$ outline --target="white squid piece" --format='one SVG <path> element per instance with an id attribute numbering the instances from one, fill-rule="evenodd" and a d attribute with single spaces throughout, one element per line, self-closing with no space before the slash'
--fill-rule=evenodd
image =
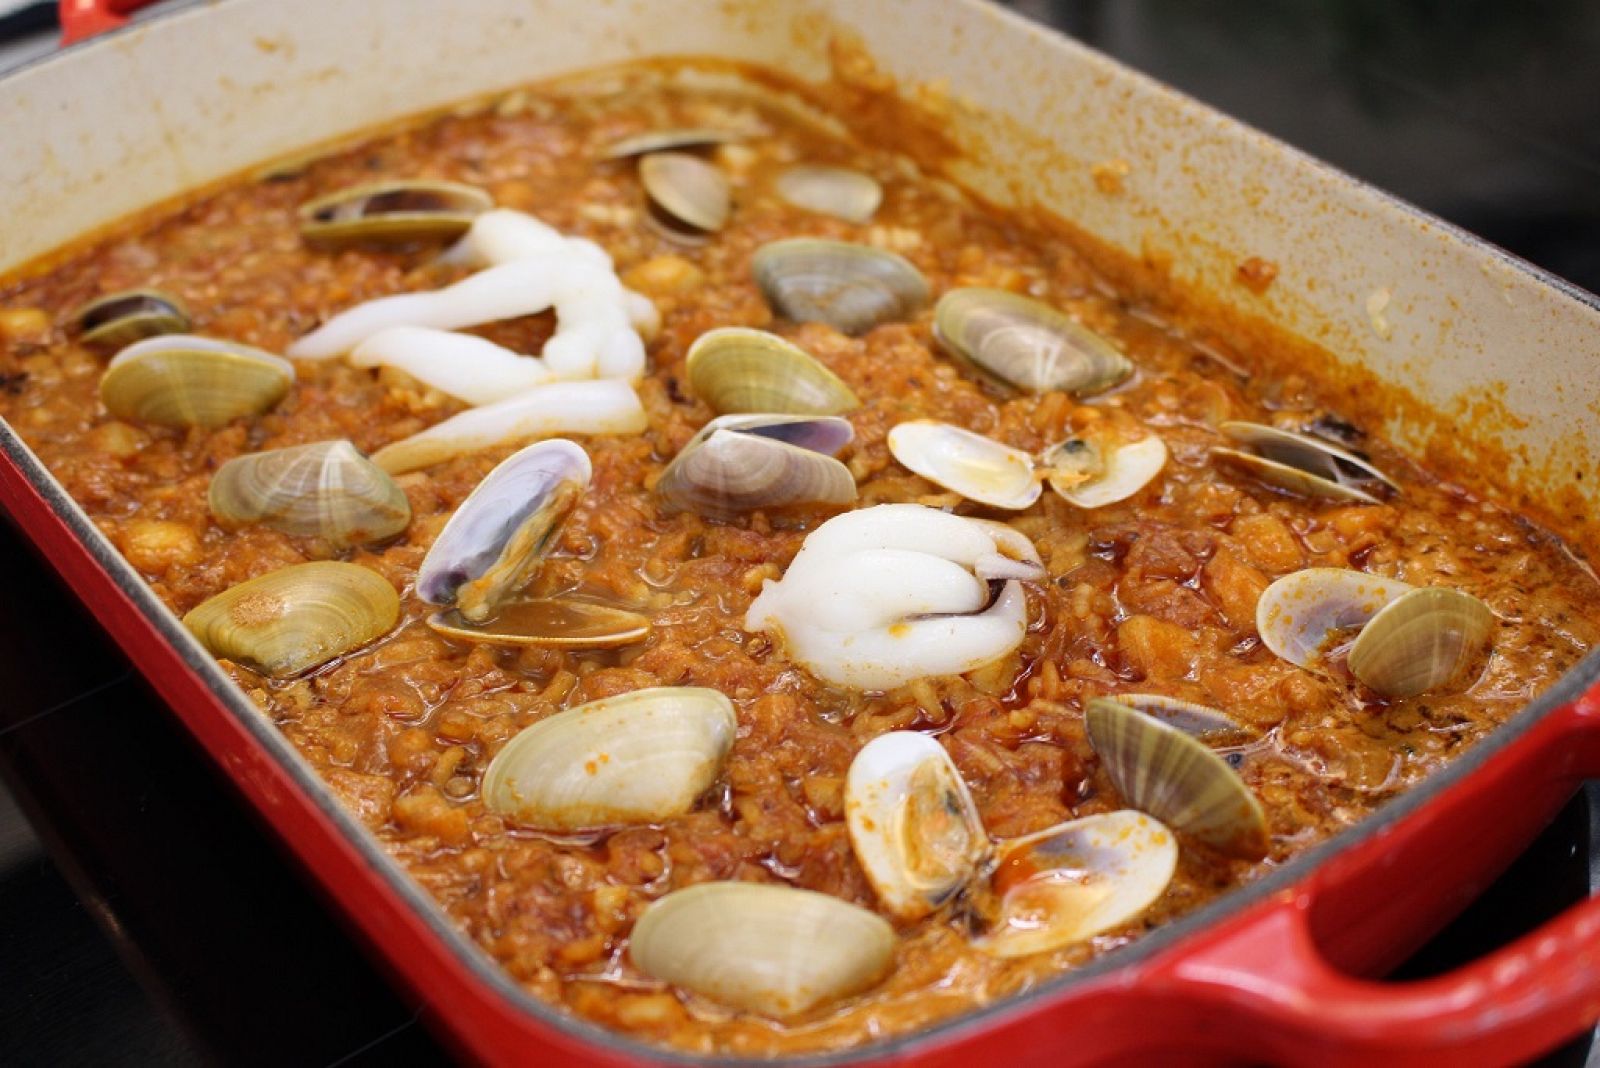
<path id="1" fill-rule="evenodd" d="M 632 386 L 624 380 L 606 380 L 550 383 L 493 404 L 468 409 L 418 433 L 379 449 L 370 459 L 391 476 L 418 469 L 500 444 L 568 434 L 594 435 L 639 433 L 647 424 L 645 412 Z"/>
<path id="2" fill-rule="evenodd" d="M 496 209 L 479 215 L 467 233 L 441 257 L 441 262 L 457 262 L 477 266 L 494 266 L 522 259 L 565 250 L 612 270 L 613 266 L 609 255 L 597 244 L 586 239 L 565 237 L 558 231 L 529 214 L 509 209 Z M 659 312 L 649 298 L 623 287 L 625 310 L 632 325 L 644 338 L 649 339 L 660 329 Z"/>
<path id="3" fill-rule="evenodd" d="M 400 326 L 449 331 L 555 309 L 558 327 L 541 354 L 545 367 L 554 379 L 619 378 L 636 379 L 644 373 L 645 357 L 640 331 L 653 332 L 660 324 L 653 304 L 622 286 L 605 251 L 591 241 L 565 237 L 531 216 L 501 209 L 479 217 L 452 257 L 489 264 L 484 270 L 441 290 L 380 298 L 347 309 L 289 347 L 290 357 L 309 360 L 330 359 L 356 349 L 381 332 Z M 441 354 L 425 361 L 427 370 L 447 362 Z"/>
<path id="4" fill-rule="evenodd" d="M 363 341 L 349 354 L 350 365 L 358 367 L 387 366 L 401 370 L 427 385 L 471 405 L 493 404 L 557 379 L 542 358 L 523 356 L 481 337 L 422 327 L 399 326 L 382 330 Z"/>
<path id="5" fill-rule="evenodd" d="M 826 682 L 867 690 L 885 690 L 925 676 L 961 674 L 1005 656 L 1021 643 L 1027 627 L 1026 599 L 1019 581 L 1044 575 L 1036 550 L 1025 537 L 997 524 L 956 516 L 918 505 L 893 503 L 834 517 L 810 534 L 780 582 L 767 581 L 746 616 L 745 629 L 772 633 L 786 644 L 789 654 Z M 991 599 L 989 579 L 1005 581 L 997 598 Z"/>

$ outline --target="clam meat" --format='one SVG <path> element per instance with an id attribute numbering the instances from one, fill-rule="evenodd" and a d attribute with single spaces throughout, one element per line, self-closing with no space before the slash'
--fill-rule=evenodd
<path id="1" fill-rule="evenodd" d="M 1028 393 L 1065 392 L 1084 395 L 1102 391 L 1123 382 L 1133 371 L 1133 364 L 1108 341 L 1052 307 L 1022 295 L 998 289 L 964 288 L 948 291 L 939 301 L 934 314 L 934 336 L 946 350 L 991 378 Z"/>
<path id="2" fill-rule="evenodd" d="M 965 888 L 989 853 L 989 843 L 971 795 L 943 746 L 934 738 L 912 731 L 894 731 L 876 737 L 859 751 L 849 768 L 846 783 L 846 822 L 854 853 L 885 910 L 904 921 L 916 920 L 938 908 Z"/>
<path id="3" fill-rule="evenodd" d="M 1154 816 L 1181 833 L 1187 834 L 1231 856 L 1254 861 L 1266 855 L 1269 839 L 1265 816 L 1258 800 L 1229 764 L 1193 735 L 1119 701 L 1098 698 L 1089 700 L 1085 718 L 1089 740 L 1118 791 L 1130 806 Z"/>
<path id="4" fill-rule="evenodd" d="M 240 344 L 192 335 L 165 335 L 141 340 L 120 350 L 110 362 L 100 384 L 100 398 L 109 412 L 121 419 L 178 427 L 218 427 L 240 417 L 257 415 L 276 405 L 287 393 L 295 378 L 292 364 L 278 356 Z"/>
<path id="5" fill-rule="evenodd" d="M 186 333 L 192 325 L 188 312 L 177 298 L 156 290 L 140 289 L 107 294 L 90 301 L 74 311 L 70 318 L 82 345 L 103 349 L 118 349 L 148 337 Z"/>
<path id="6" fill-rule="evenodd" d="M 597 700 L 551 715 L 517 733 L 491 760 L 483 778 L 482 795 L 485 807 L 513 822 L 537 829 L 567 832 L 626 824 L 659 822 L 688 812 L 717 778 L 734 741 L 738 721 L 731 701 L 715 689 L 659 686 Z"/>
<path id="7" fill-rule="evenodd" d="M 517 452 L 494 468 L 452 514 L 423 560 L 416 577 L 416 594 L 428 603 L 455 607 L 464 619 L 479 624 L 534 578 L 555 535 L 588 486 L 592 468 L 585 450 L 570 441 L 555 439 L 539 442 Z"/>
<path id="8" fill-rule="evenodd" d="M 212 512 L 224 525 L 262 524 L 287 533 L 318 538 L 336 549 L 379 542 L 401 533 L 410 523 L 411 511 L 406 495 L 388 474 L 364 457 L 348 440 L 335 440 L 244 455 L 225 462 L 209 483 L 208 500 Z"/>
<path id="9" fill-rule="evenodd" d="M 424 179 L 408 179 L 379 182 L 341 190 L 306 203 L 298 210 L 301 234 L 309 242 L 326 245 L 357 244 L 402 244 L 420 241 L 453 240 L 465 232 L 477 215 L 494 207 L 492 198 L 480 189 L 459 183 Z"/>
<path id="10" fill-rule="evenodd" d="M 990 580 L 978 572 L 1003 562 L 1016 573 L 1043 576 L 1038 556 L 1026 538 L 997 538 L 990 525 L 914 504 L 884 504 L 836 516 L 812 531 L 780 581 L 767 580 L 745 617 L 745 630 L 770 632 L 794 659 L 826 682 L 866 690 L 885 690 L 921 677 L 966 673 L 1007 655 L 1020 644 L 1027 628 L 1027 600 L 1019 579 Z"/>
<path id="11" fill-rule="evenodd" d="M 1045 450 L 1038 459 L 1045 479 L 1059 496 L 1076 506 L 1085 509 L 1099 508 L 1128 499 L 1155 480 L 1167 463 L 1168 451 L 1162 437 L 1153 433 L 1132 442 L 1109 444 L 1082 438 L 1074 438 Z"/>
<path id="12" fill-rule="evenodd" d="M 828 895 L 782 885 L 741 882 L 709 882 L 674 891 L 653 903 L 634 925 L 629 950 L 631 961 L 645 974 L 740 1010 L 781 1018 L 797 1015 L 821 1004 L 856 994 L 880 981 L 892 966 L 897 939 L 889 923 L 870 911 Z"/>
<path id="13" fill-rule="evenodd" d="M 822 322 L 851 337 L 862 334 L 881 324 L 909 320 L 929 302 L 930 290 L 925 277 L 908 261 L 894 253 L 866 245 L 811 238 L 791 238 L 763 245 L 752 260 L 753 275 L 772 310 L 793 322 Z"/>
<path id="14" fill-rule="evenodd" d="M 794 343 L 764 331 L 741 327 L 722 327 L 702 333 L 689 348 L 685 366 L 690 389 L 718 413 L 782 413 L 804 415 L 838 415 L 860 407 L 858 397 L 838 376 Z"/>
<path id="15" fill-rule="evenodd" d="M 715 418 L 691 439 L 661 474 L 655 491 L 670 508 L 726 521 L 754 510 L 802 505 L 849 506 L 857 497 L 856 483 L 848 468 L 833 456 L 854 437 L 850 423 L 833 416 L 734 415 Z"/>
<path id="16" fill-rule="evenodd" d="M 285 567 L 240 584 L 211 597 L 185 615 L 182 623 L 214 656 L 231 660 L 261 674 L 280 679 L 298 675 L 362 647 L 390 631 L 399 620 L 399 597 L 387 579 L 370 569 L 343 562 L 321 561 Z"/>

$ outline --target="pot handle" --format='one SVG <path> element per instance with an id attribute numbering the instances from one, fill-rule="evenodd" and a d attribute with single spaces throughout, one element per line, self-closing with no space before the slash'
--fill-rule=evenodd
<path id="1" fill-rule="evenodd" d="M 1386 909 L 1397 909 L 1425 933 L 1438 919 L 1441 896 L 1463 905 L 1483 887 L 1484 874 L 1458 875 L 1453 866 L 1482 864 L 1483 836 L 1496 837 L 1491 824 L 1473 822 L 1499 812 L 1508 828 L 1487 850 L 1505 846 L 1508 858 L 1587 776 L 1600 773 L 1600 684 L 1573 703 L 1554 710 L 1519 739 L 1420 808 L 1397 820 L 1351 864 L 1343 855 L 1270 903 L 1219 927 L 1199 946 L 1153 962 L 1147 988 L 1183 1000 L 1200 1026 L 1195 1041 L 1288 1065 L 1496 1065 L 1520 1063 L 1579 1033 L 1600 1018 L 1600 896 L 1590 897 L 1507 946 L 1447 974 L 1414 981 L 1388 982 L 1358 978 L 1329 958 L 1393 962 L 1393 948 L 1385 955 L 1381 922 L 1363 934 L 1364 919 Z M 1532 823 L 1505 814 L 1523 803 L 1537 814 Z"/>
<path id="2" fill-rule="evenodd" d="M 58 17 L 62 32 L 62 45 L 69 45 L 123 25 L 132 12 L 153 2 L 153 0 L 59 0 Z"/>

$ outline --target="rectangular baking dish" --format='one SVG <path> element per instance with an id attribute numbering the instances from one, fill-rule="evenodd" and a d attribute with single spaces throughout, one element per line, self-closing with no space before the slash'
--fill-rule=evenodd
<path id="1" fill-rule="evenodd" d="M 1501 498 L 1554 521 L 1592 554 L 1600 527 L 1582 522 L 1600 503 L 1600 479 L 1579 479 L 1600 449 L 1600 307 L 1595 298 L 1081 47 L 976 0 L 474 0 L 444 6 L 420 0 L 336 0 L 208 0 L 92 41 L 0 79 L 0 185 L 8 219 L 0 232 L 0 272 L 131 212 L 286 153 L 470 97 L 578 69 L 651 56 L 710 56 L 748 62 L 812 82 L 830 79 L 836 41 L 859 42 L 903 92 L 938 105 L 947 174 L 1000 204 L 1055 214 L 1244 334 L 1267 321 L 1409 391 L 1417 403 L 1381 415 L 1389 435 L 1444 465 L 1459 455 L 1491 460 L 1502 473 Z M 982 1058 L 1055 1066 L 1175 1057 L 1187 1063 L 1241 1059 L 1289 1064 L 1495 1064 L 1525 1058 L 1600 1018 L 1600 904 L 1589 900 L 1494 955 L 1448 975 L 1404 985 L 1372 983 L 1471 899 L 1600 764 L 1600 656 L 1593 655 L 1543 697 L 1449 768 L 1348 833 L 1133 946 L 1026 995 L 908 1038 L 804 1064 L 966 1064 Z M 657 1051 L 556 1013 L 518 989 L 384 853 L 143 583 L 9 428 L 0 423 L 0 501 L 188 726 L 465 1056 L 502 1065 L 709 1063 Z M 1276 263 L 1279 279 L 1262 294 L 1235 281 L 1248 256 Z"/>

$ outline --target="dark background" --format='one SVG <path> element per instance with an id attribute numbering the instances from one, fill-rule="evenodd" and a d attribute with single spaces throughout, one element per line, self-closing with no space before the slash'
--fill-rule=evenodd
<path id="1" fill-rule="evenodd" d="M 409 997 L 394 994 L 170 715 L 8 524 L 0 523 L 0 775 L 9 791 L 0 788 L 0 1062 L 10 1065 L 429 1064 L 443 1060 Z M 1024 1 L 1011 5 L 1595 292 L 1600 281 L 1600 4 L 1575 1 L 1367 0 L 1281 2 L 1152 0 Z M 1484 899 L 1404 968 L 1407 976 L 1428 975 L 1483 953 L 1587 895 L 1591 886 L 1591 805 L 1579 796 Z M 48 47 L 48 36 L 0 40 L 0 65 Z M 1591 1042 L 1586 1036 L 1550 1058 L 1553 1065 L 1585 1064 Z"/>

